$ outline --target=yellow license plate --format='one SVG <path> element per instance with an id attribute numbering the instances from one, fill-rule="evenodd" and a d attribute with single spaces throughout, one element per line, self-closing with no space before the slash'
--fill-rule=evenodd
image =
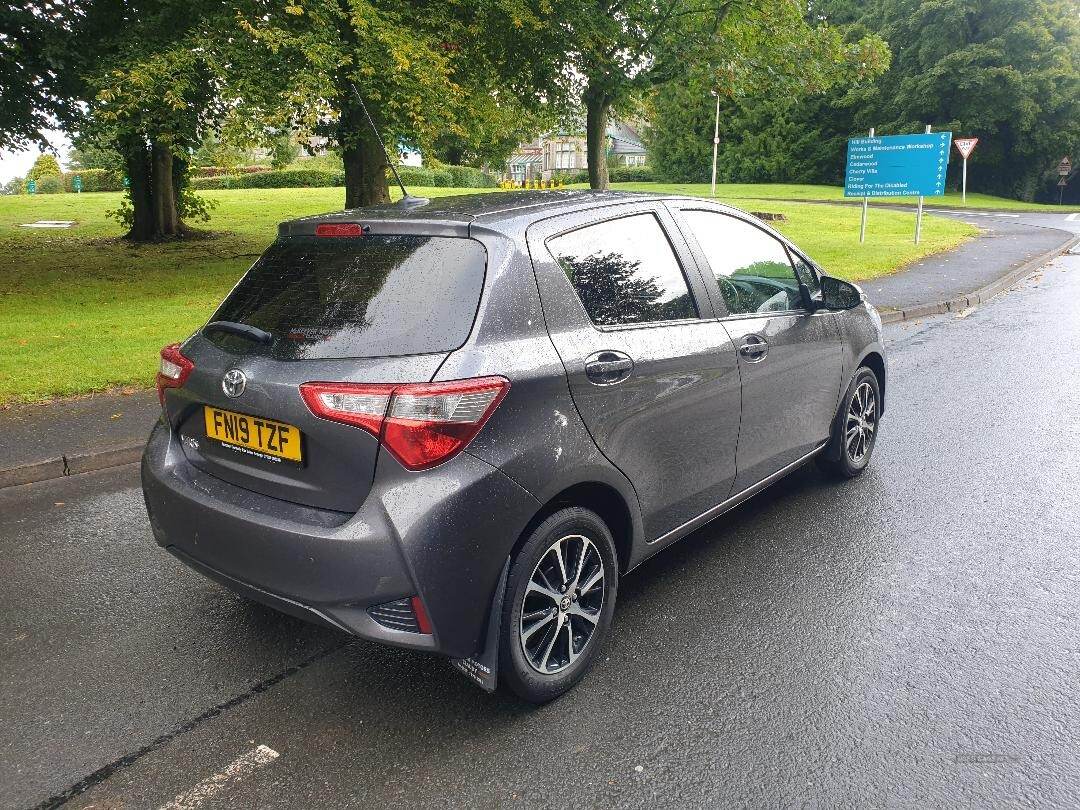
<path id="1" fill-rule="evenodd" d="M 257 454 L 298 462 L 302 461 L 301 436 L 299 429 L 292 425 L 264 418 L 241 414 L 204 405 L 204 418 L 207 437 L 237 448 L 244 448 Z"/>

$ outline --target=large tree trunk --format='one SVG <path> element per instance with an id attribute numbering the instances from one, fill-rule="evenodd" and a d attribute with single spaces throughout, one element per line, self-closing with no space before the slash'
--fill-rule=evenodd
<path id="1" fill-rule="evenodd" d="M 584 95 L 587 115 L 586 125 L 587 157 L 590 187 L 596 190 L 608 190 L 609 184 L 607 161 L 607 123 L 611 100 L 602 92 L 589 88 Z"/>
<path id="2" fill-rule="evenodd" d="M 346 194 L 345 209 L 389 203 L 390 199 L 386 170 L 387 166 L 385 158 L 378 144 L 365 140 L 354 146 L 347 146 L 342 149 L 342 156 L 344 161 Z"/>
<path id="3" fill-rule="evenodd" d="M 179 215 L 178 202 L 178 182 L 184 170 L 184 162 L 176 161 L 168 148 L 156 142 L 150 144 L 139 135 L 122 140 L 120 146 L 125 156 L 133 214 L 132 225 L 126 237 L 133 241 L 150 241 L 182 235 L 186 229 Z"/>
<path id="4" fill-rule="evenodd" d="M 155 141 L 151 148 L 153 212 L 155 227 L 155 233 L 158 237 L 175 236 L 180 233 L 180 221 L 177 209 L 177 197 L 174 186 L 173 157 L 170 149 Z"/>
<path id="5" fill-rule="evenodd" d="M 147 146 L 141 138 L 131 138 L 124 141 L 120 146 L 125 156 L 126 166 L 129 182 L 129 191 L 133 209 L 133 221 L 126 238 L 136 241 L 149 241 L 154 238 L 155 228 L 152 213 L 153 207 L 151 187 L 150 159 Z"/>
<path id="6" fill-rule="evenodd" d="M 365 116 L 358 106 L 346 104 L 341 115 L 338 141 L 342 146 L 345 177 L 345 210 L 390 202 L 386 159 Z"/>

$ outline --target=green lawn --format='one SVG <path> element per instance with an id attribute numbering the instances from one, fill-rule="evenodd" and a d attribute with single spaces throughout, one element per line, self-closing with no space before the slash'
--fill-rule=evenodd
<path id="1" fill-rule="evenodd" d="M 746 200 L 794 200 L 860 203 L 862 198 L 844 198 L 843 187 L 822 185 L 776 184 L 717 184 L 717 196 L 735 204 L 741 200 L 741 208 L 747 205 Z M 1055 213 L 1070 213 L 1075 209 L 1053 205 L 1024 202 L 968 191 L 966 207 L 961 201 L 961 193 L 952 191 L 941 197 L 925 198 L 925 206 L 949 209 L 1024 211 Z M 644 183 L 640 184 L 616 184 L 617 188 L 709 196 L 710 184 L 688 184 Z M 918 197 L 872 198 L 870 205 L 918 204 Z"/>
<path id="2" fill-rule="evenodd" d="M 151 385 L 159 347 L 184 338 L 204 322 L 217 303 L 274 236 L 278 221 L 341 208 L 343 189 L 270 189 L 203 192 L 218 204 L 206 228 L 220 233 L 213 238 L 134 247 L 118 239 L 120 229 L 104 212 L 119 205 L 120 194 L 0 196 L 0 404 L 79 394 L 116 386 Z M 784 213 L 790 220 L 779 227 L 834 274 L 849 279 L 868 278 L 892 271 L 923 256 L 957 245 L 976 231 L 963 223 L 937 218 L 926 220 L 923 244 L 917 248 L 911 243 L 913 219 L 909 214 L 881 211 L 872 212 L 867 245 L 858 244 L 858 210 L 842 207 L 742 200 L 731 201 L 746 209 Z M 33 230 L 16 227 L 40 219 L 77 221 L 72 230 Z M 471 191 L 435 188 L 414 190 L 418 195 L 437 196 Z M 642 190 L 658 190 L 652 183 Z"/>

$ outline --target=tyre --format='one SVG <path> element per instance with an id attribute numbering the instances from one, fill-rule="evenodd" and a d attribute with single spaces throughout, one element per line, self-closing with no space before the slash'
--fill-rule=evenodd
<path id="1" fill-rule="evenodd" d="M 500 641 L 500 673 L 505 685 L 524 700 L 540 704 L 554 699 L 573 687 L 592 666 L 606 639 L 613 616 L 618 584 L 618 572 L 614 544 L 609 528 L 599 516 L 587 509 L 571 506 L 548 516 L 533 530 L 515 556 L 509 572 Z"/>
<path id="2" fill-rule="evenodd" d="M 841 478 L 853 478 L 861 474 L 868 466 L 877 438 L 881 408 L 880 384 L 875 373 L 867 367 L 860 367 L 849 385 L 834 421 L 831 439 L 826 449 L 818 458 L 818 465 L 827 472 Z"/>

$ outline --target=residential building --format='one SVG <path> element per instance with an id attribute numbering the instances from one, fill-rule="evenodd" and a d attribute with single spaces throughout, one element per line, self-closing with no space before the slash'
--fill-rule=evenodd
<path id="1" fill-rule="evenodd" d="M 518 147 L 509 158 L 506 165 L 506 176 L 516 182 L 551 179 L 554 174 L 573 173 L 588 169 L 587 154 L 585 135 L 578 133 L 557 132 L 540 135 L 533 140 Z M 620 165 L 631 166 L 645 165 L 647 157 L 646 149 L 638 133 L 627 122 L 613 121 L 607 128 L 607 154 Z"/>

